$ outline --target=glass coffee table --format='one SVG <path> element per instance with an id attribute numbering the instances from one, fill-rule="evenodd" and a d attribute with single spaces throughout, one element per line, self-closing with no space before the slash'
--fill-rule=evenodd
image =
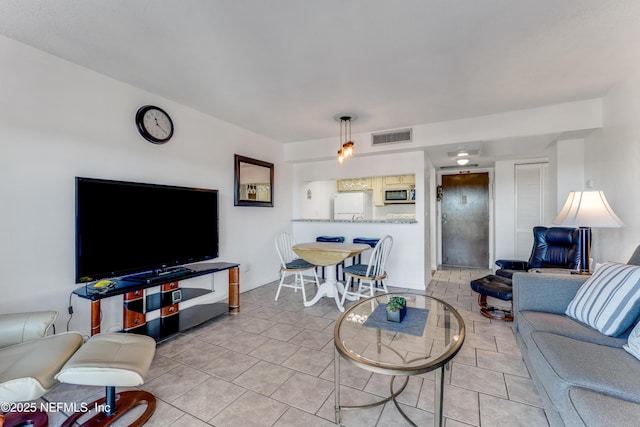
<path id="1" fill-rule="evenodd" d="M 400 408 L 396 398 L 405 389 L 410 376 L 435 371 L 434 426 L 442 426 L 444 367 L 460 350 L 465 338 L 465 324 L 459 313 L 450 305 L 438 299 L 426 296 L 408 293 L 390 293 L 362 300 L 348 308 L 337 320 L 334 331 L 335 355 L 335 410 L 336 424 L 340 423 L 340 409 L 365 408 L 383 404 L 393 399 L 398 410 L 410 424 L 415 425 Z M 378 402 L 360 406 L 340 406 L 340 361 L 341 357 L 363 369 L 382 374 L 391 375 L 390 384 L 390 396 Z M 400 324 L 386 320 L 386 304 L 389 298 L 395 296 L 404 297 L 407 302 L 407 313 Z M 404 384 L 394 391 L 394 381 L 397 376 L 405 376 Z"/>

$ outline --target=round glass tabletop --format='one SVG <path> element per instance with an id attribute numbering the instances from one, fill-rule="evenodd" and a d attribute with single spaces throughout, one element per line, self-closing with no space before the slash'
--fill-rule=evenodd
<path id="1" fill-rule="evenodd" d="M 337 321 L 334 331 L 334 338 L 336 349 L 344 358 L 365 369 L 383 374 L 398 375 L 414 375 L 430 371 L 442 366 L 454 357 L 460 349 L 465 339 L 465 324 L 459 313 L 450 305 L 438 299 L 426 296 L 408 293 L 388 293 L 363 300 L 348 308 Z M 386 311 L 387 303 L 391 297 L 401 297 L 406 299 L 406 314 L 400 323 L 387 320 Z"/>

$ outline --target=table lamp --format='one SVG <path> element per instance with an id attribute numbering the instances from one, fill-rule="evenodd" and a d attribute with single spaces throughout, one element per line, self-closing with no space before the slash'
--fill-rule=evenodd
<path id="1" fill-rule="evenodd" d="M 624 224 L 613 211 L 602 191 L 571 191 L 562 209 L 553 222 L 555 225 L 571 227 L 579 227 L 580 231 L 582 256 L 580 268 L 580 274 L 589 274 L 590 270 L 591 228 L 618 228 L 624 226 Z"/>

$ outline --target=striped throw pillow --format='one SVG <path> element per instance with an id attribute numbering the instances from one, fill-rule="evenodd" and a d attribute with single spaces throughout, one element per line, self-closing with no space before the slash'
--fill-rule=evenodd
<path id="1" fill-rule="evenodd" d="M 640 267 L 616 263 L 604 263 L 596 269 L 592 277 L 587 280 L 580 288 L 566 310 L 565 314 L 596 329 L 607 336 L 617 336 L 625 332 L 634 322 L 640 313 Z"/>

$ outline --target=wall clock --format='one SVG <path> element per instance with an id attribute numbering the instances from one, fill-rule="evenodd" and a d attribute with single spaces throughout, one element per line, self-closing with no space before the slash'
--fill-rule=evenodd
<path id="1" fill-rule="evenodd" d="M 138 111 L 137 110 L 135 121 L 140 134 L 148 141 L 155 144 L 163 144 L 167 142 L 171 139 L 174 130 L 173 123 L 170 117 L 165 111 L 158 107 L 149 105 L 142 106 Z"/>

